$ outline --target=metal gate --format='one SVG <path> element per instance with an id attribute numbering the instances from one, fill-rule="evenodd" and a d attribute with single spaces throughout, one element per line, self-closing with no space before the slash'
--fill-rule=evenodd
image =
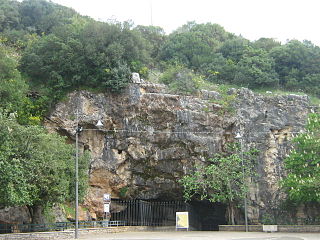
<path id="1" fill-rule="evenodd" d="M 175 216 L 176 212 L 187 211 L 187 204 L 181 201 L 170 201 L 162 202 L 139 200 L 124 200 L 112 199 L 112 206 L 111 221 L 126 221 L 126 225 L 133 226 L 175 226 Z"/>

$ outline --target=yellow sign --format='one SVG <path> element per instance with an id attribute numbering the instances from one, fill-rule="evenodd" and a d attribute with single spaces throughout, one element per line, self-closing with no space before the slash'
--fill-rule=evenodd
<path id="1" fill-rule="evenodd" d="M 179 228 L 184 228 L 188 229 L 189 227 L 189 223 L 188 212 L 176 212 L 176 226 L 177 230 Z"/>

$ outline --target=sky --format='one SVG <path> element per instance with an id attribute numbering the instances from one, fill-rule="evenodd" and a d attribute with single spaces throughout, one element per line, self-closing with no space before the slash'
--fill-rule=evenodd
<path id="1" fill-rule="evenodd" d="M 171 32 L 189 21 L 195 21 L 198 23 L 216 23 L 224 27 L 226 31 L 240 35 L 252 41 L 257 40 L 262 37 L 273 38 L 284 43 L 288 40 L 294 39 L 301 40 L 309 40 L 320 47 L 320 33 L 319 29 L 320 19 L 320 0 L 112 0 L 53 0 L 51 1 L 66 6 L 71 7 L 81 14 L 86 15 L 100 21 L 115 20 L 122 21 L 132 20 L 135 25 L 150 25 L 159 26 L 163 28 L 168 35 Z"/>

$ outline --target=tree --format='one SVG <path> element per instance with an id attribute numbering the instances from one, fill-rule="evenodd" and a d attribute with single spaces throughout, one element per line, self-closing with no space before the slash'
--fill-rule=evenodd
<path id="1" fill-rule="evenodd" d="M 20 24 L 19 5 L 20 4 L 16 1 L 6 0 L 0 0 L 0 32 L 5 31 L 3 30 L 18 28 L 19 24 Z"/>
<path id="2" fill-rule="evenodd" d="M 32 219 L 32 223 L 37 223 L 42 222 L 40 218 L 43 207 L 55 203 L 70 201 L 74 196 L 74 164 L 74 148 L 70 145 L 65 143 L 66 139 L 54 133 L 47 133 L 42 127 L 36 126 L 21 126 L 13 119 L 8 118 L 1 114 L 0 117 L 0 140 L 1 144 L 0 149 L 0 206 L 27 206 L 30 212 Z M 80 196 L 84 197 L 88 175 L 88 157 L 81 158 L 79 166 L 80 190 Z"/>
<path id="3" fill-rule="evenodd" d="M 230 39 L 228 40 L 223 43 L 219 50 L 226 59 L 230 59 L 234 62 L 239 62 L 246 50 L 250 43 L 249 40 L 246 39 L 241 37 L 236 37 L 232 39 Z"/>
<path id="4" fill-rule="evenodd" d="M 24 0 L 20 5 L 19 9 L 21 20 L 21 27 L 26 28 L 30 32 L 34 32 L 40 35 L 44 33 L 48 34 L 51 33 L 54 28 L 58 26 L 70 23 L 72 17 L 77 14 L 73 9 L 69 8 L 44 0 Z"/>
<path id="5" fill-rule="evenodd" d="M 147 42 L 149 45 L 150 43 L 150 52 L 151 60 L 155 62 L 159 54 L 160 49 L 164 42 L 166 38 L 165 32 L 164 31 L 161 27 L 153 26 L 144 26 L 138 25 L 134 30 L 139 32 L 142 36 Z"/>
<path id="6" fill-rule="evenodd" d="M 252 45 L 253 47 L 263 49 L 268 52 L 274 48 L 277 47 L 281 46 L 281 42 L 279 42 L 272 38 L 260 38 L 252 43 Z"/>
<path id="7" fill-rule="evenodd" d="M 26 95 L 27 93 L 28 87 L 21 77 L 20 73 L 17 69 L 18 61 L 17 57 L 15 55 L 13 50 L 0 44 L 0 108 L 5 108 L 9 112 L 17 112 L 22 109 L 23 103 L 26 99 Z"/>
<path id="8" fill-rule="evenodd" d="M 304 79 L 307 75 L 318 74 L 320 73 L 320 48 L 314 45 L 308 41 L 301 42 L 297 40 L 292 40 L 286 44 L 278 47 L 273 48 L 270 52 L 270 56 L 274 59 L 275 63 L 275 69 L 279 76 L 280 82 L 281 87 L 289 87 L 293 90 L 297 90 L 300 89 L 305 90 L 305 83 Z M 310 79 L 308 76 L 308 82 Z M 312 84 L 316 86 L 316 83 Z"/>
<path id="9" fill-rule="evenodd" d="M 175 66 L 170 66 L 163 74 L 160 78 L 160 82 L 161 82 L 168 85 L 170 91 L 177 94 L 193 94 L 197 92 L 199 90 L 200 86 L 203 82 L 202 76 L 200 76 L 196 74 L 191 70 L 183 66 L 179 65 Z"/>
<path id="10" fill-rule="evenodd" d="M 248 191 L 248 187 L 245 182 L 247 177 L 253 177 L 253 166 L 252 157 L 257 151 L 252 151 L 244 153 L 244 158 L 235 153 L 224 155 L 220 154 L 210 159 L 207 165 L 198 165 L 194 171 L 183 177 L 180 181 L 184 188 L 184 199 L 188 201 L 195 197 L 200 197 L 200 199 L 207 199 L 212 202 L 219 202 L 227 204 L 229 223 L 235 224 L 235 213 L 234 211 L 237 205 L 246 195 Z"/>
<path id="11" fill-rule="evenodd" d="M 314 202 L 320 203 L 320 113 L 314 113 L 309 116 L 308 123 L 306 127 L 306 132 L 300 134 L 296 137 L 293 140 L 294 147 L 289 156 L 284 160 L 284 165 L 288 175 L 282 180 L 282 186 L 288 195 L 288 199 L 296 203 L 301 204 L 301 203 L 306 204 Z"/>
<path id="12" fill-rule="evenodd" d="M 101 90 L 119 91 L 125 87 L 129 81 L 130 71 L 142 69 L 147 61 L 148 62 L 148 53 L 144 46 L 145 41 L 138 32 L 130 29 L 130 25 L 127 23 L 110 24 L 80 19 L 75 17 L 72 24 L 61 26 L 55 29 L 54 33 L 42 37 L 27 47 L 23 54 L 21 59 L 20 70 L 29 77 L 32 87 L 39 89 L 52 99 L 53 104 L 59 100 L 69 91 L 82 87 L 93 88 Z"/>
<path id="13" fill-rule="evenodd" d="M 222 27 L 217 24 L 197 24 L 194 22 L 189 22 L 171 34 L 169 36 L 166 41 L 162 46 L 159 55 L 160 60 L 167 61 L 177 62 L 181 64 L 185 65 L 189 68 L 195 70 L 199 70 L 202 64 L 210 63 L 214 56 L 216 50 L 218 49 L 222 42 L 231 37 Z"/>
<path id="14" fill-rule="evenodd" d="M 255 49 L 249 46 L 244 53 L 241 59 L 237 65 L 237 71 L 235 75 L 234 82 L 236 84 L 244 86 L 251 88 L 272 87 L 278 86 L 279 82 L 278 76 L 274 69 L 275 64 L 273 59 L 269 57 L 268 53 L 262 49 Z"/>

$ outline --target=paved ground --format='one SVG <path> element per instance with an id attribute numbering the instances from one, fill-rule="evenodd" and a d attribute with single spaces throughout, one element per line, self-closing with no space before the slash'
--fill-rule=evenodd
<path id="1" fill-rule="evenodd" d="M 264 240 L 320 240 L 320 233 L 269 233 L 251 232 L 247 233 L 243 232 L 228 232 L 206 231 L 196 231 L 184 232 L 178 231 L 180 232 L 136 232 L 114 233 L 89 233 L 80 235 L 80 239 L 93 240 L 210 240 Z"/>

